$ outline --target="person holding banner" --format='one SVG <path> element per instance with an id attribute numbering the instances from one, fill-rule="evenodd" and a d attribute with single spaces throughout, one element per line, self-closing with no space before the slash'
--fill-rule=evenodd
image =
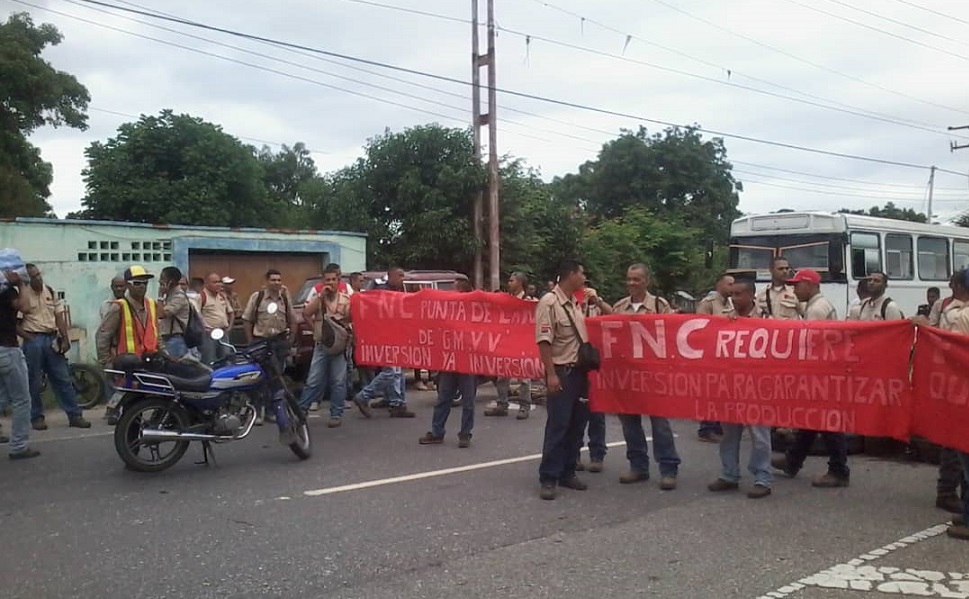
<path id="1" fill-rule="evenodd" d="M 585 286 L 584 266 L 574 261 L 566 261 L 559 266 L 559 283 L 537 303 L 535 316 L 536 340 L 545 371 L 547 392 L 546 410 L 547 414 L 541 463 L 539 467 L 540 497 L 544 500 L 555 500 L 558 486 L 580 491 L 587 489 L 587 485 L 575 476 L 576 459 L 589 413 L 587 397 L 589 387 L 587 373 L 579 363 L 580 346 L 589 340 L 582 311 L 574 295 Z"/>
<path id="2" fill-rule="evenodd" d="M 748 498 L 757 499 L 767 497 L 772 493 L 773 475 L 771 471 L 771 431 L 769 426 L 746 425 L 737 423 L 723 423 L 724 436 L 719 446 L 722 469 L 721 476 L 707 487 L 712 492 L 730 491 L 739 489 L 740 472 L 739 459 L 741 440 L 745 428 L 749 431 L 752 443 L 748 469 L 755 479 L 754 487 L 747 493 Z M 763 318 L 768 317 L 760 309 L 755 299 L 756 288 L 753 281 L 745 279 L 735 281 L 730 292 L 737 318 Z"/>
<path id="3" fill-rule="evenodd" d="M 462 408 L 461 428 L 458 434 L 459 448 L 467 448 L 471 446 L 472 431 L 474 424 L 474 407 L 478 384 L 478 375 L 449 372 L 440 372 L 438 376 L 437 395 L 437 401 L 433 413 L 431 430 L 418 440 L 421 445 L 443 444 L 445 435 L 445 426 L 450 414 L 455 396 L 459 394 Z M 475 289 L 467 278 L 457 280 L 456 289 L 462 293 L 470 292 Z"/>
<path id="4" fill-rule="evenodd" d="M 668 314 L 673 313 L 669 304 L 665 299 L 652 295 L 648 291 L 650 280 L 650 269 L 644 264 L 634 264 L 627 269 L 626 283 L 629 295 L 616 303 L 612 310 L 613 314 Z M 649 459 L 647 442 L 642 422 L 642 416 L 638 414 L 618 414 L 626 444 L 626 457 L 630 464 L 630 470 L 619 477 L 620 484 L 630 484 L 649 480 Z M 668 418 L 650 416 L 655 458 L 659 466 L 661 475 L 660 486 L 661 490 L 672 490 L 676 488 L 678 471 L 678 467 L 681 462 L 676 450 L 673 432 Z"/>
<path id="5" fill-rule="evenodd" d="M 787 258 L 783 256 L 775 256 L 770 262 L 771 284 L 756 294 L 757 309 L 767 318 L 782 320 L 797 320 L 801 318 L 799 301 L 787 283 L 792 269 Z"/>
<path id="6" fill-rule="evenodd" d="M 484 415 L 490 417 L 504 417 L 508 416 L 511 378 L 498 378 L 494 380 L 498 395 L 496 406 L 485 409 Z M 513 272 L 507 283 L 507 292 L 514 297 L 527 301 L 534 301 L 525 293 L 528 285 L 528 279 L 526 274 L 522 272 Z M 523 379 L 519 387 L 519 409 L 516 419 L 521 420 L 529 418 L 531 407 L 531 384 L 529 380 Z"/>
<path id="7" fill-rule="evenodd" d="M 734 281 L 734 277 L 727 273 L 721 273 L 715 283 L 715 289 L 699 302 L 697 309 L 697 314 L 729 317 L 735 312 L 730 297 L 730 291 Z M 719 443 L 723 435 L 722 427 L 719 422 L 709 421 L 701 421 L 697 432 L 699 440 L 712 443 Z"/>
<path id="8" fill-rule="evenodd" d="M 803 466 L 810 450 L 818 435 L 822 436 L 829 455 L 828 472 L 812 481 L 812 486 L 819 488 L 834 488 L 849 486 L 850 470 L 847 464 L 847 439 L 843 433 L 808 430 L 797 430 L 794 442 L 784 456 L 775 457 L 771 463 L 773 467 L 784 472 L 789 477 L 794 478 Z M 798 300 L 804 303 L 804 320 L 838 320 L 837 310 L 820 292 L 821 277 L 815 270 L 803 269 L 786 282 L 794 286 L 794 292 Z"/>
<path id="9" fill-rule="evenodd" d="M 587 471 L 591 473 L 601 473 L 604 469 L 604 459 L 607 453 L 606 436 L 606 422 L 604 413 L 590 411 L 587 426 L 588 433 L 589 463 L 587 467 L 581 460 L 580 456 L 585 430 L 580 436 L 579 446 L 576 451 L 576 471 Z M 612 314 L 612 307 L 598 296 L 598 293 L 587 281 L 583 289 L 575 294 L 575 299 L 579 303 L 584 316 L 588 318 Z"/>

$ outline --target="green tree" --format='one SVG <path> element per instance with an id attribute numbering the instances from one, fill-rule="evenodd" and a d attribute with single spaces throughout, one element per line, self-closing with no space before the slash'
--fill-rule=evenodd
<path id="1" fill-rule="evenodd" d="M 158 116 L 142 116 L 138 122 L 120 125 L 117 136 L 104 143 L 95 142 L 85 151 L 90 164 L 83 172 L 88 193 L 82 202 L 85 210 L 77 215 L 84 218 L 154 223 L 220 226 L 279 226 L 286 216 L 267 209 L 262 169 L 251 148 L 225 132 L 218 126 L 188 115 L 177 115 L 166 109 Z"/>
<path id="2" fill-rule="evenodd" d="M 884 218 L 914 222 L 923 223 L 927 223 L 928 219 L 925 214 L 918 212 L 911 208 L 900 208 L 890 201 L 883 207 L 876 206 L 866 210 L 856 210 L 842 209 L 838 211 L 841 213 L 861 215 Z"/>
<path id="3" fill-rule="evenodd" d="M 740 215 L 738 210 L 740 183 L 734 180 L 722 138 L 703 140 L 696 128 L 673 128 L 649 137 L 645 127 L 636 132 L 624 131 L 620 137 L 605 144 L 596 160 L 582 164 L 577 172 L 554 181 L 556 194 L 574 201 L 585 209 L 594 221 L 618 218 L 634 207 L 644 209 L 661 218 L 673 218 L 690 227 L 700 229 L 706 238 L 722 243 L 727 239 L 731 222 Z"/>
<path id="4" fill-rule="evenodd" d="M 648 264 L 653 272 L 653 290 L 666 294 L 676 291 L 684 280 L 689 280 L 691 272 L 703 264 L 702 231 L 665 216 L 661 217 L 643 208 L 630 208 L 621 216 L 601 221 L 588 231 L 581 244 L 581 250 L 591 284 L 609 301 L 613 302 L 626 295 L 624 283 L 625 271 L 629 265 L 639 262 Z"/>
<path id="5" fill-rule="evenodd" d="M 307 187 L 316 184 L 319 177 L 316 166 L 308 150 L 302 142 L 297 142 L 293 147 L 284 146 L 277 152 L 264 145 L 257 157 L 263 169 L 263 180 L 266 190 L 269 211 L 279 216 L 280 224 L 291 227 L 299 227 L 305 224 L 305 205 L 304 198 Z"/>
<path id="6" fill-rule="evenodd" d="M 27 13 L 13 13 L 0 27 L 0 153 L 0 217 L 43 216 L 51 212 L 47 200 L 53 176 L 52 165 L 42 160 L 39 150 L 26 138 L 41 126 L 65 126 L 86 130 L 86 110 L 90 97 L 87 90 L 73 76 L 57 70 L 40 56 L 46 47 L 57 45 L 64 39 L 56 28 L 48 23 L 36 27 Z"/>
<path id="7" fill-rule="evenodd" d="M 475 246 L 471 219 L 473 194 L 485 185 L 485 170 L 474 161 L 471 131 L 431 125 L 414 127 L 398 133 L 387 132 L 370 140 L 366 147 L 366 155 L 351 166 L 329 176 L 309 190 L 313 214 L 311 221 L 327 228 L 343 228 L 368 232 L 368 261 L 375 266 L 396 263 L 409 268 L 451 268 L 467 272 L 470 268 Z"/>

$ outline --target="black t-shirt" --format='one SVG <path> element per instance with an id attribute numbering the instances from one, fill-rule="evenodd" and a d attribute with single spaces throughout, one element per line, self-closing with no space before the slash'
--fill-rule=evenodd
<path id="1" fill-rule="evenodd" d="M 19 295 L 16 288 L 8 286 L 2 291 L 0 291 L 0 346 L 11 347 L 17 347 L 18 343 L 16 330 L 17 320 L 17 309 L 13 306 Z"/>

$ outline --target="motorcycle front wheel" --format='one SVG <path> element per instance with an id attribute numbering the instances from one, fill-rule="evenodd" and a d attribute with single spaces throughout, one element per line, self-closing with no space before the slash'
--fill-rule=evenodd
<path id="1" fill-rule="evenodd" d="M 311 457 L 312 449 L 310 434 L 308 426 L 308 420 L 298 405 L 294 398 L 290 397 L 284 404 L 289 419 L 290 435 L 292 442 L 288 445 L 292 452 L 303 461 Z"/>
<path id="2" fill-rule="evenodd" d="M 189 427 L 189 417 L 182 407 L 168 399 L 160 398 L 150 398 L 124 407 L 122 415 L 115 428 L 114 435 L 116 451 L 130 469 L 140 472 L 159 472 L 173 466 L 183 457 L 189 446 L 189 441 L 176 441 L 156 443 L 146 443 L 142 441 L 142 431 L 149 428 L 176 431 L 182 431 Z"/>

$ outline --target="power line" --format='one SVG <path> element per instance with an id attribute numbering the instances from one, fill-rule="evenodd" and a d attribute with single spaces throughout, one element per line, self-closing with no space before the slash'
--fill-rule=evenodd
<path id="1" fill-rule="evenodd" d="M 955 43 L 960 45 L 967 46 L 965 42 L 942 34 L 889 17 L 883 15 L 876 12 L 854 6 L 841 0 L 827 0 L 827 1 L 874 17 L 901 26 L 935 37 Z"/>
<path id="2" fill-rule="evenodd" d="M 803 3 L 796 0 L 784 0 L 790 3 L 797 5 L 809 10 L 871 30 L 898 39 L 929 49 L 931 49 L 964 60 L 969 61 L 969 56 L 960 54 L 910 38 L 858 21 L 812 6 Z"/>
<path id="3" fill-rule="evenodd" d="M 868 199 L 874 201 L 878 201 L 878 197 L 871 194 L 858 194 L 830 191 L 812 189 L 749 179 L 742 179 L 739 181 L 745 185 L 748 183 L 786 189 L 831 196 L 852 197 L 859 197 Z M 923 200 L 913 199 L 908 199 L 892 198 L 892 201 L 920 204 Z M 961 200 L 952 199 L 948 200 L 939 200 L 947 202 L 969 203 L 969 200 Z"/>
<path id="4" fill-rule="evenodd" d="M 929 132 L 938 135 L 950 137 L 941 126 L 904 119 L 885 114 L 832 101 L 825 98 L 803 93 L 798 90 L 774 84 L 757 78 L 747 77 L 800 94 L 818 98 L 822 101 L 849 107 L 841 108 L 753 87 L 632 58 L 538 35 L 520 31 L 499 25 L 499 31 L 517 36 L 526 40 L 529 44 L 538 41 L 574 50 L 588 53 L 708 82 L 815 107 Z M 367 0 L 343 0 L 348 2 L 450 21 L 456 21 L 471 25 L 471 21 L 439 14 Z M 648 44 L 657 46 L 720 69 L 725 68 L 644 40 Z M 624 34 L 630 39 L 634 39 L 632 35 Z"/>
<path id="5" fill-rule="evenodd" d="M 963 23 L 969 25 L 969 20 L 962 19 L 953 15 L 945 13 L 905 0 L 895 0 L 896 2 L 940 16 L 945 18 Z"/>
<path id="6" fill-rule="evenodd" d="M 969 115 L 969 111 L 927 100 L 874 83 L 853 75 L 814 62 L 782 49 L 730 29 L 717 23 L 691 13 L 665 0 L 650 0 L 695 20 L 766 49 L 785 56 L 791 59 L 813 67 L 891 94 L 936 107 Z"/>
<path id="7" fill-rule="evenodd" d="M 95 0 L 80 0 L 84 2 L 159 19 L 177 22 L 184 25 L 218 32 L 237 37 L 270 43 L 388 69 L 470 87 L 470 82 L 446 76 L 344 54 L 329 51 L 204 24 L 123 7 Z M 700 131 L 712 135 L 822 155 L 916 169 L 928 170 L 929 166 L 905 162 L 837 152 L 758 138 L 744 135 L 696 127 Z M 655 124 L 676 129 L 684 126 L 680 124 L 631 114 L 507 89 L 497 88 L 499 92 L 504 94 L 584 111 Z M 937 169 L 939 171 L 969 178 L 969 174 Z M 25 4 L 24 0 L 13 0 L 18 3 Z"/>
<path id="8" fill-rule="evenodd" d="M 764 173 L 749 171 L 741 169 L 734 169 L 733 172 L 742 175 L 750 175 L 758 177 L 764 177 L 773 180 L 838 190 L 843 190 L 875 195 L 888 199 L 904 199 L 913 200 L 914 197 L 924 196 L 924 190 L 918 191 L 875 190 L 849 186 L 817 182 L 795 179 Z M 964 197 L 947 199 L 942 201 L 956 201 L 969 203 L 969 194 Z"/>
<path id="9" fill-rule="evenodd" d="M 847 178 L 838 177 L 782 168 L 755 163 L 735 160 L 729 160 L 733 164 L 742 165 L 769 170 L 799 175 L 828 180 L 856 183 L 865 185 L 889 187 L 916 189 L 922 190 L 926 186 L 922 185 L 891 183 L 886 183 Z M 967 190 L 963 188 L 936 188 L 937 191 L 967 192 Z"/>

